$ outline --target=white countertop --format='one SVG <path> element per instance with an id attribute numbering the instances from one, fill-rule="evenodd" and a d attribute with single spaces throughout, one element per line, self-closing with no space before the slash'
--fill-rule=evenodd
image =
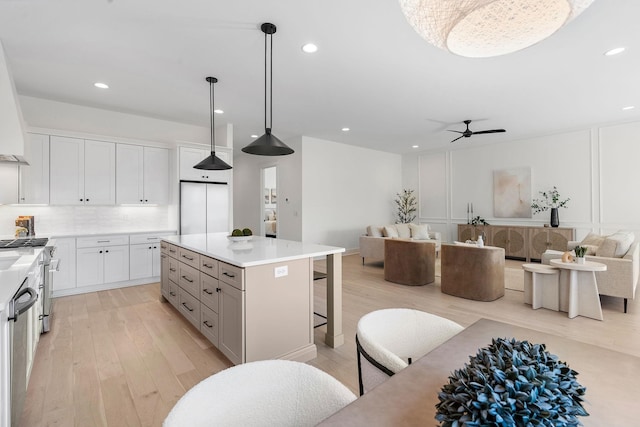
<path id="1" fill-rule="evenodd" d="M 28 271 L 33 264 L 45 248 L 43 247 L 35 248 L 22 248 L 0 251 L 0 257 L 13 256 L 20 256 L 9 269 L 0 270 L 0 313 L 6 308 L 7 304 L 16 292 L 26 276 Z"/>
<path id="2" fill-rule="evenodd" d="M 251 241 L 243 242 L 232 242 L 227 237 L 227 233 L 217 233 L 181 235 L 164 237 L 163 240 L 217 259 L 239 267 L 248 267 L 292 260 L 340 253 L 345 252 L 345 248 L 322 245 L 258 236 L 253 236 Z"/>
<path id="3" fill-rule="evenodd" d="M 34 236 L 25 238 L 64 238 L 87 237 L 93 236 L 116 235 L 121 235 L 125 234 L 129 235 L 146 234 L 169 235 L 178 233 L 175 229 L 153 230 L 142 230 L 138 229 L 126 230 L 121 229 L 115 230 L 110 230 L 98 229 L 96 230 L 82 232 L 76 231 L 49 233 L 38 233 Z M 2 235 L 0 239 L 15 239 L 15 237 L 11 235 Z"/>

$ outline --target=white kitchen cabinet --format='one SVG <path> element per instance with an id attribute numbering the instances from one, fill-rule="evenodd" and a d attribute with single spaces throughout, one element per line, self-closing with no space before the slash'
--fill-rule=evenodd
<path id="1" fill-rule="evenodd" d="M 79 205 L 115 205 L 115 143 L 56 136 L 50 136 L 50 203 L 54 205 L 58 204 Z"/>
<path id="2" fill-rule="evenodd" d="M 123 144 L 117 144 L 116 157 L 117 168 L 116 181 L 116 200 L 118 204 L 150 204 L 167 205 L 169 200 L 169 149 Z"/>
<path id="3" fill-rule="evenodd" d="M 219 182 L 230 183 L 232 176 L 232 170 L 204 170 L 196 169 L 193 167 L 210 155 L 210 150 L 185 147 L 179 147 L 179 170 L 180 180 L 210 182 Z M 232 150 L 222 147 L 216 147 L 216 155 L 221 159 L 232 166 Z"/>
<path id="4" fill-rule="evenodd" d="M 25 204 L 49 204 L 49 179 L 50 175 L 49 167 L 50 147 L 48 135 L 28 133 L 25 143 L 25 157 L 29 165 L 19 165 L 19 198 L 18 203 Z"/>
<path id="5" fill-rule="evenodd" d="M 85 237 L 77 239 L 77 287 L 88 286 L 125 281 L 129 280 L 129 235 L 111 235 L 113 236 Z"/>
<path id="6" fill-rule="evenodd" d="M 169 234 L 140 234 L 140 235 L 130 235 L 130 280 L 154 277 L 159 277 L 161 272 L 161 249 L 160 238 Z"/>
<path id="7" fill-rule="evenodd" d="M 72 289 L 76 287 L 76 238 L 56 238 L 56 248 L 54 258 L 59 259 L 58 270 L 55 275 L 55 279 L 53 285 L 53 289 L 54 293 L 63 290 Z"/>
<path id="8" fill-rule="evenodd" d="M 124 281 L 129 279 L 129 245 L 121 245 L 117 246 L 111 246 L 87 248 L 77 248 L 77 286 L 89 286 Z"/>

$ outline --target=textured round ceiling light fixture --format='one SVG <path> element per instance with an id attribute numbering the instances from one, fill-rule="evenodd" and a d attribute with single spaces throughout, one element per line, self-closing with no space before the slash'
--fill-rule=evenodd
<path id="1" fill-rule="evenodd" d="M 585 10 L 594 0 L 399 0 L 401 8 L 408 21 L 419 34 L 430 43 L 442 49 L 461 56 L 470 57 L 491 57 L 511 53 L 533 45 L 550 36 Z"/>

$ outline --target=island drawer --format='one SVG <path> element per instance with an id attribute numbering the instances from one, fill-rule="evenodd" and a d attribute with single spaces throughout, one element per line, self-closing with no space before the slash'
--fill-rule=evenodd
<path id="1" fill-rule="evenodd" d="M 179 262 L 176 258 L 167 257 L 168 262 L 169 266 L 169 270 L 168 275 L 169 279 L 175 283 L 179 283 L 179 273 L 178 275 Z"/>
<path id="2" fill-rule="evenodd" d="M 178 247 L 174 245 L 169 243 L 163 242 L 163 244 L 166 244 L 167 248 L 167 252 L 170 257 L 177 259 L 178 257 Z"/>
<path id="3" fill-rule="evenodd" d="M 200 301 L 207 306 L 213 311 L 218 312 L 219 288 L 218 280 L 205 274 L 200 274 Z"/>
<path id="4" fill-rule="evenodd" d="M 219 261 L 219 280 L 220 280 L 240 290 L 244 290 L 244 269 L 231 265 Z"/>
<path id="5" fill-rule="evenodd" d="M 179 286 L 183 289 L 189 292 L 194 297 L 198 296 L 200 292 L 200 272 L 196 269 L 190 266 L 180 262 L 178 268 L 179 277 L 178 282 Z M 199 319 L 197 324 L 199 325 Z"/>
<path id="6" fill-rule="evenodd" d="M 105 235 L 107 236 L 94 237 L 96 236 L 88 237 L 81 237 L 76 239 L 76 248 L 84 248 L 99 247 L 121 245 L 129 245 L 129 235 Z"/>
<path id="7" fill-rule="evenodd" d="M 217 279 L 218 275 L 218 260 L 208 257 L 200 255 L 200 271 L 205 273 Z"/>
<path id="8" fill-rule="evenodd" d="M 218 314 L 202 303 L 201 308 L 201 322 L 200 327 L 201 333 L 213 343 L 216 347 L 219 345 L 218 332 Z"/>
<path id="9" fill-rule="evenodd" d="M 179 256 L 178 259 L 183 262 L 195 268 L 200 268 L 200 256 L 198 253 L 185 249 L 181 247 L 178 247 Z"/>
<path id="10" fill-rule="evenodd" d="M 184 290 L 185 289 L 179 288 L 179 305 L 178 309 L 184 316 L 188 320 L 200 331 L 200 302 L 193 296 Z"/>
<path id="11" fill-rule="evenodd" d="M 178 297 L 179 290 L 179 286 L 175 283 L 171 281 L 169 281 L 168 291 L 168 295 L 164 295 L 170 303 L 177 309 L 178 309 L 179 305 L 179 295 Z"/>

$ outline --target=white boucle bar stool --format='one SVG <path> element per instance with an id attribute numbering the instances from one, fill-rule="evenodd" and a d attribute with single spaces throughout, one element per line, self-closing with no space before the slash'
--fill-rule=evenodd
<path id="1" fill-rule="evenodd" d="M 282 360 L 267 360 L 238 365 L 222 371 L 202 381 L 187 392 L 176 404 L 163 423 L 163 427 L 234 426 L 252 427 L 263 426 L 314 426 L 356 399 L 355 395 L 343 384 L 325 372 L 304 363 Z"/>
<path id="2" fill-rule="evenodd" d="M 359 387 L 361 395 L 383 382 L 396 373 L 407 367 L 413 359 L 415 361 L 463 330 L 462 326 L 445 318 L 418 310 L 399 308 L 378 310 L 367 314 L 360 319 L 357 326 L 356 341 L 358 356 Z"/>

